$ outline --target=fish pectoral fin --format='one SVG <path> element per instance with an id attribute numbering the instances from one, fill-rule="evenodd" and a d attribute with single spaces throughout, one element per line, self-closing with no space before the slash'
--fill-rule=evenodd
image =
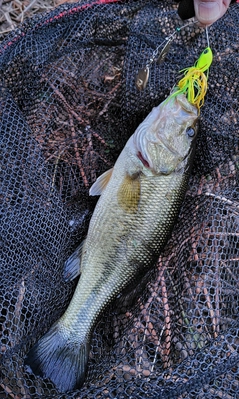
<path id="1" fill-rule="evenodd" d="M 111 177 L 113 170 L 113 168 L 112 168 L 100 175 L 92 186 L 89 191 L 89 195 L 92 196 L 94 196 L 101 195 L 103 191 L 106 187 Z"/>
<path id="2" fill-rule="evenodd" d="M 138 174 L 132 175 L 134 176 L 126 175 L 122 183 L 119 188 L 117 195 L 119 205 L 126 211 L 129 212 L 135 212 L 137 211 L 140 198 L 140 173 L 136 173 Z"/>
<path id="3" fill-rule="evenodd" d="M 83 248 L 85 241 L 84 239 L 82 242 L 77 248 L 74 252 L 67 260 L 65 263 L 64 271 L 64 275 L 63 276 L 65 281 L 71 281 L 81 274 L 81 261 Z"/>

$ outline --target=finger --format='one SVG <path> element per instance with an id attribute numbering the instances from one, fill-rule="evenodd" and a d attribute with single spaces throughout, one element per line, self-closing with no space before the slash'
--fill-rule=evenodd
<path id="1" fill-rule="evenodd" d="M 195 15 L 199 22 L 204 25 L 210 25 L 223 16 L 229 6 L 230 2 L 230 0 L 194 0 Z"/>

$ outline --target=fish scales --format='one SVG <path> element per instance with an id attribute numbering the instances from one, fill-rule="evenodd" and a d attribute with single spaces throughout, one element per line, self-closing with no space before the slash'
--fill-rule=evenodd
<path id="1" fill-rule="evenodd" d="M 99 177 L 90 190 L 90 195 L 101 195 L 91 219 L 86 240 L 66 262 L 66 269 L 71 277 L 75 277 L 80 271 L 80 278 L 72 299 L 65 313 L 35 345 L 29 353 L 26 361 L 35 373 L 51 379 L 61 393 L 72 390 L 83 384 L 86 372 L 92 333 L 101 313 L 119 294 L 126 287 L 154 265 L 173 228 L 185 194 L 194 152 L 198 113 L 197 108 L 189 103 L 182 93 L 170 99 L 166 100 L 153 110 L 139 126 L 130 138 L 115 164 L 114 168 Z"/>
<path id="2" fill-rule="evenodd" d="M 116 296 L 131 280 L 137 276 L 137 271 L 150 266 L 157 258 L 159 252 L 164 246 L 173 226 L 183 199 L 187 183 L 188 174 L 177 174 L 164 177 L 158 176 L 152 182 L 142 176 L 140 180 L 141 186 L 141 200 L 137 213 L 129 213 L 125 218 L 125 211 L 117 206 L 117 199 L 108 193 L 113 193 L 114 178 L 102 196 L 102 201 L 94 212 L 89 233 L 89 245 L 94 247 L 94 251 L 89 251 L 82 260 L 81 266 L 85 271 L 80 280 L 76 289 L 75 299 L 64 315 L 63 322 L 71 315 L 71 323 L 75 323 L 79 334 L 81 329 L 83 337 L 90 327 L 95 325 L 95 321 L 106 305 L 111 297 Z M 94 272 L 86 267 L 87 264 L 95 265 Z M 104 221 L 105 227 L 103 238 L 100 227 Z M 82 317 L 86 318 L 84 325 L 79 325 L 79 321 Z M 89 318 L 89 310 L 92 302 L 94 308 Z M 168 198 L 168 192 L 175 193 Z M 103 239 L 104 251 L 102 251 L 102 237 Z M 88 251 L 86 244 L 83 251 Z M 97 302 L 94 301 L 97 292 Z M 79 314 L 79 307 L 82 310 Z M 112 242 L 116 243 L 113 247 Z"/>

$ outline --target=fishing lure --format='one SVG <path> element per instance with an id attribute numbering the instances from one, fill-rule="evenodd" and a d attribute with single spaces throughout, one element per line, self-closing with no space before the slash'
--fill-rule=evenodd
<path id="1" fill-rule="evenodd" d="M 184 93 L 191 104 L 196 105 L 198 109 L 202 106 L 204 102 L 204 98 L 207 90 L 207 84 L 208 74 L 209 68 L 212 62 L 213 56 L 210 46 L 209 42 L 208 31 L 206 27 L 206 32 L 207 42 L 208 46 L 202 53 L 196 62 L 194 66 L 186 68 L 180 71 L 184 73 L 184 75 L 177 85 L 170 98 L 180 93 Z M 136 86 L 140 91 L 146 88 L 149 77 L 149 70 L 152 63 L 156 60 L 159 64 L 164 61 L 169 50 L 172 42 L 177 32 L 189 25 L 193 24 L 198 21 L 194 21 L 188 24 L 187 24 L 180 28 L 176 28 L 175 32 L 168 37 L 164 42 L 159 45 L 153 53 L 152 56 L 144 68 L 140 69 L 136 77 Z M 159 50 L 163 45 L 163 48 L 159 54 Z"/>
<path id="2" fill-rule="evenodd" d="M 185 95 L 188 101 L 199 109 L 204 103 L 204 99 L 207 89 L 207 83 L 209 72 L 209 68 L 213 60 L 213 56 L 211 48 L 207 47 L 201 54 L 196 62 L 194 66 L 186 68 L 180 71 L 184 73 L 184 76 L 180 80 L 170 96 L 169 96 L 168 100 L 173 97 L 181 93 Z"/>

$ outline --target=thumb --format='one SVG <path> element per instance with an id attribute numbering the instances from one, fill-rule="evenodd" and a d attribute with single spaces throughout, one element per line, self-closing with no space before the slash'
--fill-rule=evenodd
<path id="1" fill-rule="evenodd" d="M 195 15 L 199 22 L 204 25 L 209 25 L 213 23 L 218 19 L 220 18 L 223 13 L 222 6 L 223 3 L 222 0 L 194 0 Z"/>

